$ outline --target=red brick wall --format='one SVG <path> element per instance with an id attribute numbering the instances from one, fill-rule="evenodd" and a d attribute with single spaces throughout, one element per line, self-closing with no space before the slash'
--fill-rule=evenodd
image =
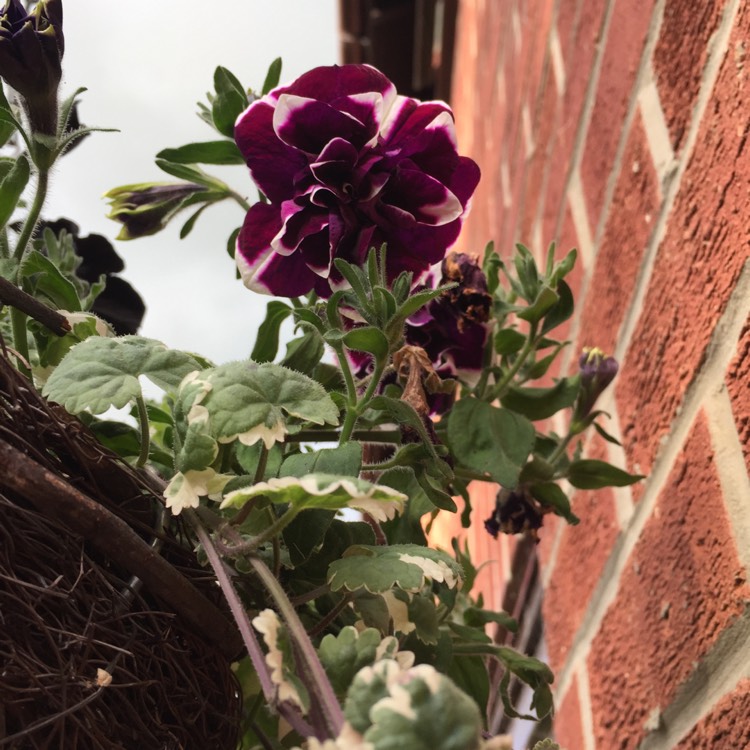
<path id="1" fill-rule="evenodd" d="M 520 241 L 541 255 L 553 239 L 564 250 L 577 246 L 581 265 L 574 280 L 578 311 L 567 336 L 573 341 L 562 370 L 574 368 L 579 349 L 595 344 L 616 355 L 622 368 L 603 406 L 613 417 L 608 427 L 621 437 L 622 450 L 592 439 L 586 452 L 649 476 L 636 488 L 577 494 L 573 508 L 583 520 L 576 528 L 553 522 L 543 529 L 539 552 L 545 589 L 545 631 L 557 689 L 556 734 L 569 750 L 698 748 L 716 750 L 750 747 L 750 589 L 746 581 L 750 553 L 750 143 L 750 4 L 741 0 L 461 0 L 458 26 L 453 101 L 461 150 L 477 160 L 484 174 L 461 242 L 463 250 L 479 252 L 490 238 L 504 256 Z M 481 524 L 492 494 L 479 497 L 469 541 L 480 557 L 494 561 L 483 572 L 484 595 L 497 605 L 501 601 L 515 540 L 490 541 Z M 448 536 L 457 530 L 443 519 L 440 533 Z"/>

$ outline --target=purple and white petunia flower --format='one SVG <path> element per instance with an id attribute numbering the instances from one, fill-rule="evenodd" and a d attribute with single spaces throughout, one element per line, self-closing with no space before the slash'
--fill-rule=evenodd
<path id="1" fill-rule="evenodd" d="M 479 168 L 472 160 L 457 153 L 453 114 L 445 102 L 423 102 L 397 95 L 394 85 L 377 69 L 364 65 L 318 67 L 252 103 L 237 119 L 234 136 L 255 182 L 268 200 L 251 206 L 238 238 L 236 260 L 245 285 L 258 292 L 291 297 L 314 291 L 325 298 L 344 282 L 332 263 L 336 257 L 361 266 L 369 249 L 388 243 L 388 274 L 391 279 L 404 270 L 420 275 L 441 259 L 457 239 L 468 202 L 479 181 Z"/>

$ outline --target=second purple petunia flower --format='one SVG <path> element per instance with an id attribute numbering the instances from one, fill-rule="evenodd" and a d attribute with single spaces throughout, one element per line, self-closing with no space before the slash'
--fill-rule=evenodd
<path id="1" fill-rule="evenodd" d="M 363 265 L 368 249 L 388 243 L 388 275 L 393 278 L 404 270 L 420 275 L 441 259 L 457 239 L 468 202 L 479 181 L 479 168 L 470 158 L 458 156 L 451 108 L 441 102 L 424 102 L 398 95 L 392 83 L 376 69 L 362 64 L 315 68 L 287 86 L 280 87 L 252 103 L 237 119 L 235 137 L 252 177 L 269 202 L 259 202 L 249 209 L 237 242 L 236 260 L 245 285 L 256 291 L 282 296 L 297 296 L 313 290 L 325 298 L 343 282 L 333 264 L 335 257 Z"/>

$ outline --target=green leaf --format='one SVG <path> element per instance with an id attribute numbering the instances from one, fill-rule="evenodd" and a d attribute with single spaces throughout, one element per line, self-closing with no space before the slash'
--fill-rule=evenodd
<path id="1" fill-rule="evenodd" d="M 265 95 L 278 86 L 282 69 L 282 58 L 278 56 L 270 65 L 267 72 L 262 89 L 262 95 Z"/>
<path id="2" fill-rule="evenodd" d="M 183 352 L 169 349 L 161 342 L 138 336 L 126 336 L 117 338 L 92 337 L 73 347 L 49 378 L 43 390 L 45 396 L 61 404 L 71 413 L 78 413 L 87 409 L 96 414 L 104 412 L 111 406 L 121 408 L 143 393 L 137 377 L 145 376 L 163 390 L 176 390 L 183 378 L 190 372 L 201 369 L 199 364 L 193 356 Z"/>
<path id="3" fill-rule="evenodd" d="M 227 240 L 227 253 L 234 261 L 236 250 L 236 244 L 241 228 L 237 227 L 232 231 Z M 239 271 L 237 271 L 237 276 L 239 279 Z"/>
<path id="4" fill-rule="evenodd" d="M 571 463 L 568 469 L 568 481 L 574 486 L 580 489 L 597 489 L 612 486 L 618 487 L 629 486 L 643 479 L 645 475 L 633 475 L 604 461 L 593 459 L 581 459 Z"/>
<path id="5" fill-rule="evenodd" d="M 262 439 L 269 448 L 275 442 L 283 439 L 288 430 L 286 415 L 317 424 L 336 424 L 338 420 L 338 409 L 322 386 L 307 376 L 275 364 L 267 363 L 259 365 L 252 362 L 235 362 L 219 366 L 203 374 L 202 378 L 210 383 L 211 389 L 202 402 L 210 414 L 213 434 L 222 442 L 230 442 L 237 438 L 247 445 Z"/>
<path id="6" fill-rule="evenodd" d="M 491 611 L 472 606 L 467 608 L 463 613 L 464 621 L 467 625 L 475 629 L 480 628 L 483 630 L 485 625 L 492 623 L 496 623 L 510 632 L 514 633 L 518 632 L 518 624 L 515 619 L 505 612 L 499 611 L 500 612 Z"/>
<path id="7" fill-rule="evenodd" d="M 362 444 L 351 442 L 344 445 L 330 449 L 322 449 L 307 453 L 301 453 L 290 456 L 283 462 L 279 472 L 279 477 L 299 477 L 316 473 L 321 474 L 336 475 L 344 477 L 359 477 L 362 460 Z"/>
<path id="8" fill-rule="evenodd" d="M 365 352 L 373 354 L 377 360 L 382 361 L 388 355 L 389 347 L 388 341 L 386 337 L 378 328 L 371 326 L 365 326 L 348 331 L 343 338 L 344 343 L 350 350 Z"/>
<path id="9" fill-rule="evenodd" d="M 501 683 L 500 690 L 505 712 L 508 716 L 538 720 L 552 712 L 553 708 L 553 700 L 550 686 L 554 680 L 554 676 L 548 666 L 534 657 L 522 654 L 509 647 L 500 646 L 496 648 L 496 653 L 499 659 L 506 665 L 507 671 Z M 509 691 L 510 675 L 515 674 L 520 680 L 531 687 L 533 694 L 530 708 L 536 712 L 536 716 L 523 716 L 516 711 L 511 702 Z"/>
<path id="10" fill-rule="evenodd" d="M 311 375 L 326 352 L 322 337 L 315 331 L 309 331 L 305 334 L 290 341 L 287 345 L 286 353 L 280 364 L 285 367 L 306 374 Z"/>
<path id="11" fill-rule="evenodd" d="M 178 164 L 158 158 L 155 160 L 156 166 L 163 171 L 177 178 L 198 184 L 223 193 L 229 192 L 226 184 L 215 178 L 209 175 L 199 168 L 193 165 Z"/>
<path id="12" fill-rule="evenodd" d="M 328 583 L 334 591 L 345 589 L 351 591 L 364 589 L 372 593 L 382 593 L 390 590 L 395 586 L 407 592 L 418 592 L 425 584 L 426 578 L 452 589 L 461 578 L 461 569 L 454 559 L 442 551 L 411 544 L 384 546 L 356 545 L 349 548 L 342 559 L 333 562 L 329 568 Z"/>
<path id="13" fill-rule="evenodd" d="M 180 230 L 179 235 L 180 239 L 183 239 L 189 235 L 203 211 L 211 205 L 211 203 L 206 203 L 193 213 L 183 225 Z M 183 203 L 181 207 L 184 208 L 185 204 Z"/>
<path id="14" fill-rule="evenodd" d="M 569 524 L 574 525 L 579 523 L 580 519 L 572 513 L 569 498 L 561 488 L 556 484 L 552 482 L 545 482 L 547 483 L 533 484 L 529 487 L 530 491 L 534 498 L 544 505 L 553 508 L 554 512 L 565 519 Z"/>
<path id="15" fill-rule="evenodd" d="M 337 635 L 329 634 L 322 639 L 318 651 L 321 662 L 328 676 L 335 693 L 339 698 L 343 698 L 358 671 L 364 667 L 372 664 L 378 659 L 378 648 L 383 640 L 379 632 L 374 628 L 366 628 L 359 633 L 353 626 L 345 626 Z"/>
<path id="16" fill-rule="evenodd" d="M 394 688 L 389 700 L 380 700 L 368 711 L 373 724 L 364 732 L 364 741 L 371 744 L 374 750 L 476 750 L 482 746 L 481 734 L 482 722 L 480 712 L 475 702 L 446 676 L 442 675 L 429 665 L 421 665 L 407 672 L 404 678 L 390 681 Z"/>
<path id="17" fill-rule="evenodd" d="M 384 411 L 390 416 L 399 424 L 406 424 L 416 430 L 425 446 L 426 446 L 433 458 L 437 459 L 437 453 L 430 437 L 427 432 L 424 424 L 418 414 L 410 405 L 403 401 L 385 396 L 376 396 L 370 401 L 369 407 L 377 411 Z"/>
<path id="18" fill-rule="evenodd" d="M 248 105 L 247 95 L 240 81 L 226 68 L 218 66 L 214 74 L 214 84 L 216 95 L 211 103 L 212 109 L 212 119 L 217 130 L 223 135 L 232 138 L 234 133 L 234 124 L 239 115 Z"/>
<path id="19" fill-rule="evenodd" d="M 514 354 L 520 351 L 526 342 L 526 336 L 514 329 L 509 328 L 498 331 L 494 338 L 494 347 L 496 352 L 501 355 L 507 355 Z"/>
<path id="20" fill-rule="evenodd" d="M 282 533 L 284 543 L 288 551 L 291 566 L 296 568 L 303 564 L 314 554 L 321 550 L 327 533 L 335 517 L 335 511 L 312 509 L 294 518 L 284 529 Z"/>
<path id="21" fill-rule="evenodd" d="M 13 134 L 16 130 L 16 127 L 14 123 L 6 120 L 0 120 L 0 147 L 4 146 L 10 139 Z M 4 93 L 2 85 L 0 85 L 0 112 L 5 112 L 12 115 L 10 106 Z"/>
<path id="22" fill-rule="evenodd" d="M 370 514 L 377 520 L 386 521 L 402 510 L 406 500 L 406 496 L 388 487 L 372 484 L 364 480 L 327 474 L 318 473 L 295 477 L 284 477 L 274 478 L 227 494 L 220 508 L 241 507 L 249 500 L 260 495 L 277 504 L 288 504 L 298 511 L 310 509 L 337 510 L 345 508 L 353 508 Z"/>
<path id="23" fill-rule="evenodd" d="M 562 409 L 572 406 L 576 399 L 580 386 L 579 376 L 575 376 L 561 379 L 553 386 L 548 388 L 511 387 L 501 398 L 501 403 L 506 408 L 523 415 L 533 421 L 549 418 Z"/>
<path id="24" fill-rule="evenodd" d="M 490 688 L 488 672 L 484 657 L 479 656 L 457 656 L 451 660 L 448 675 L 458 687 L 466 694 L 471 696 L 480 709 L 486 709 L 489 697 Z"/>
<path id="25" fill-rule="evenodd" d="M 560 281 L 556 288 L 559 299 L 547 312 L 540 332 L 544 334 L 549 332 L 570 318 L 574 311 L 574 300 L 572 292 L 570 288 L 566 282 Z"/>
<path id="26" fill-rule="evenodd" d="M 14 165 L 5 175 L 0 183 L 0 230 L 4 227 L 12 215 L 27 184 L 30 176 L 30 167 L 29 162 L 25 155 L 21 154 L 15 161 Z"/>
<path id="27" fill-rule="evenodd" d="M 474 398 L 463 398 L 452 407 L 448 422 L 448 441 L 455 455 L 464 465 L 490 477 L 508 489 L 514 488 L 517 484 L 520 473 L 533 447 L 535 431 L 533 425 L 525 418 L 506 409 L 501 409 Z"/>
<path id="28" fill-rule="evenodd" d="M 178 164 L 189 164 L 241 165 L 246 163 L 236 144 L 233 140 L 217 140 L 204 142 L 192 143 L 176 148 L 168 148 L 160 151 L 155 158 Z"/>
<path id="29" fill-rule="evenodd" d="M 593 424 L 594 427 L 600 436 L 608 442 L 616 445 L 621 446 L 620 441 L 604 429 L 599 423 L 594 421 Z"/>
<path id="30" fill-rule="evenodd" d="M 273 361 L 277 354 L 279 341 L 279 334 L 282 323 L 289 317 L 293 310 L 289 305 L 278 300 L 272 300 L 267 305 L 266 315 L 258 330 L 256 341 L 250 357 L 254 362 L 261 363 Z"/>
<path id="31" fill-rule="evenodd" d="M 533 303 L 517 313 L 517 317 L 525 320 L 531 323 L 536 323 L 540 321 L 554 305 L 558 302 L 559 298 L 558 294 L 551 288 L 547 286 L 543 286 L 538 293 Z"/>
<path id="32" fill-rule="evenodd" d="M 72 282 L 64 276 L 53 262 L 39 251 L 33 250 L 26 255 L 21 265 L 20 274 L 24 281 L 24 287 L 37 298 L 49 302 L 53 308 L 76 312 L 81 310 L 81 303 L 76 289 Z"/>

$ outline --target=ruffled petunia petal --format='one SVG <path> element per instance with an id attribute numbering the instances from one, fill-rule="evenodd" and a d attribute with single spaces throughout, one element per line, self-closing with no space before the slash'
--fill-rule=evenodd
<path id="1" fill-rule="evenodd" d="M 299 173 L 307 168 L 308 161 L 304 155 L 281 141 L 273 131 L 273 124 L 274 109 L 266 98 L 253 102 L 237 119 L 234 134 L 236 142 L 248 165 L 253 180 L 272 203 L 291 199 L 295 194 L 295 182 Z"/>
<path id="2" fill-rule="evenodd" d="M 459 200 L 445 185 L 421 171 L 414 169 L 401 169 L 388 184 L 387 190 L 383 194 L 383 201 L 407 212 L 419 223 L 436 226 L 448 223 L 460 217 L 464 208 Z"/>
<path id="3" fill-rule="evenodd" d="M 277 89 L 277 95 L 289 94 L 317 99 L 322 102 L 330 103 L 344 96 L 350 96 L 363 93 L 378 92 L 387 104 L 396 98 L 396 90 L 391 81 L 374 67 L 367 65 L 348 65 L 342 66 L 334 65 L 318 67 L 302 75 L 291 84 Z"/>
<path id="4" fill-rule="evenodd" d="M 316 100 L 293 95 L 283 94 L 279 98 L 273 113 L 273 128 L 279 139 L 289 146 L 311 155 L 319 154 L 331 140 L 338 137 L 352 144 L 357 148 L 362 148 L 368 140 L 367 128 L 351 115 L 339 111 L 330 105 Z"/>
<path id="5" fill-rule="evenodd" d="M 251 207 L 246 216 L 245 221 L 238 237 L 235 258 L 244 286 L 260 293 L 287 296 L 298 296 L 307 293 L 312 289 L 317 277 L 306 265 L 303 258 L 297 253 L 290 256 L 283 256 L 273 250 L 270 244 L 282 225 L 278 208 L 268 204 L 258 203 Z"/>

